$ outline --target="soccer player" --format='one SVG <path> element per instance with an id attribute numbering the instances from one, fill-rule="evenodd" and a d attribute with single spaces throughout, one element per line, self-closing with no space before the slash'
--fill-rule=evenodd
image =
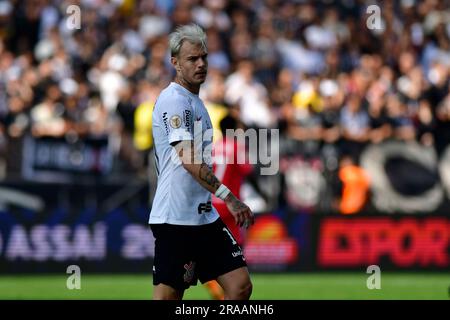
<path id="1" fill-rule="evenodd" d="M 155 238 L 155 252 L 153 272 L 154 299 L 182 299 L 185 290 L 199 280 L 203 283 L 215 279 L 224 290 L 225 299 L 242 300 L 249 299 L 252 289 L 252 285 L 244 256 L 240 247 L 230 231 L 222 221 L 211 203 L 212 193 L 224 201 L 239 226 L 248 226 L 254 223 L 254 217 L 249 207 L 242 202 L 224 185 L 217 179 L 212 170 L 212 130 L 211 123 L 207 110 L 198 95 L 200 86 L 205 80 L 207 73 L 207 58 L 206 35 L 199 26 L 193 24 L 179 27 L 168 37 L 171 54 L 171 62 L 176 71 L 175 80 L 159 95 L 153 111 L 153 132 L 158 180 L 157 188 L 150 215 L 149 223 Z"/>
<path id="2" fill-rule="evenodd" d="M 227 137 L 226 132 L 229 129 L 234 130 L 238 129 L 238 124 L 235 118 L 230 115 L 226 115 L 220 122 L 220 129 L 222 133 L 222 139 L 218 140 L 214 145 L 213 170 L 216 177 L 220 180 L 240 199 L 241 186 L 245 180 L 267 201 L 267 197 L 258 186 L 253 170 L 253 166 L 248 162 L 240 163 L 237 155 L 245 155 L 246 151 L 245 146 L 236 141 L 235 136 Z M 239 245 L 243 247 L 244 235 L 241 228 L 234 222 L 234 217 L 224 202 L 215 196 L 212 196 L 212 203 L 218 212 L 222 220 L 226 225 Z M 223 291 L 220 286 L 216 281 L 210 281 L 205 284 L 212 298 L 219 300 L 223 300 Z"/>
<path id="3" fill-rule="evenodd" d="M 224 183 L 237 198 L 240 199 L 241 188 L 244 182 L 248 182 L 267 202 L 268 199 L 264 192 L 259 188 L 254 171 L 253 165 L 247 161 L 247 151 L 244 145 L 238 142 L 235 136 L 226 137 L 226 130 L 234 130 L 238 129 L 238 122 L 232 115 L 226 115 L 220 122 L 220 129 L 222 133 L 222 139 L 218 140 L 214 145 L 213 168 L 214 173 L 218 179 Z M 225 203 L 215 196 L 212 196 L 212 203 L 218 212 L 223 221 L 231 231 L 238 244 L 242 246 L 244 241 L 244 236 L 240 227 L 234 223 L 234 218 Z M 241 157 L 245 159 L 245 163 L 239 161 Z"/>

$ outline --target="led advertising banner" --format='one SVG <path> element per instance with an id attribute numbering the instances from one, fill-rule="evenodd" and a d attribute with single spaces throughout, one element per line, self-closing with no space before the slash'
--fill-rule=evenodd
<path id="1" fill-rule="evenodd" d="M 405 269 L 412 268 L 419 270 L 428 268 L 448 270 L 450 266 L 450 218 L 441 216 L 425 217 L 382 217 L 321 218 L 317 223 L 316 236 L 316 260 L 318 268 L 351 268 L 366 267 L 370 265 L 377 265 L 381 267 Z"/>
<path id="2" fill-rule="evenodd" d="M 78 265 L 85 272 L 152 272 L 154 252 L 154 237 L 148 225 L 149 205 L 148 184 L 131 181 L 127 184 L 109 184 L 69 185 L 20 183 L 0 185 L 0 273 L 41 273 L 64 272 L 69 265 Z M 340 270 L 360 270 L 372 265 L 378 265 L 384 270 L 448 270 L 450 266 L 450 217 L 436 213 L 419 215 L 395 214 L 365 214 L 347 215 L 319 213 L 314 214 L 291 210 L 279 209 L 272 212 L 257 214 L 255 224 L 245 232 L 243 251 L 250 269 L 259 272 Z"/>
<path id="3" fill-rule="evenodd" d="M 26 185 L 19 187 L 13 185 L 1 186 L 0 193 L 9 197 L 0 199 L 0 273 L 35 272 L 65 272 L 67 266 L 74 264 L 79 265 L 82 270 L 88 272 L 112 272 L 116 271 L 137 272 L 151 272 L 153 263 L 154 249 L 154 240 L 153 235 L 147 223 L 149 211 L 147 198 L 148 194 L 146 185 L 133 184 L 125 185 L 80 186 L 42 185 Z"/>

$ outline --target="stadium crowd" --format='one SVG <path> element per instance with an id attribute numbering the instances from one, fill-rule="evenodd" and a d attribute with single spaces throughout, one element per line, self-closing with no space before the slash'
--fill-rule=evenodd
<path id="1" fill-rule="evenodd" d="M 250 128 L 280 128 L 283 152 L 314 157 L 326 150 L 326 154 L 341 158 L 347 156 L 357 162 L 362 149 L 368 144 L 376 144 L 389 139 L 412 141 L 435 148 L 439 155 L 450 140 L 450 7 L 448 1 L 436 0 L 367 1 L 361 0 L 290 0 L 141 0 L 94 1 L 34 0 L 2 0 L 0 4 L 0 160 L 3 174 L 8 173 L 8 164 L 15 161 L 11 149 L 24 135 L 65 137 L 68 143 L 91 136 L 108 136 L 114 141 L 112 149 L 120 160 L 116 170 L 139 171 L 146 166 L 146 155 L 152 146 L 151 127 L 151 111 L 157 95 L 172 79 L 174 72 L 169 60 L 167 36 L 177 25 L 195 22 L 205 29 L 208 37 L 209 75 L 199 94 L 207 104 L 214 126 L 228 113 L 237 118 L 243 126 Z M 79 5 L 81 16 L 80 29 L 70 28 L 74 13 L 66 13 L 68 5 Z M 372 14 L 366 11 L 369 5 L 379 4 L 381 21 L 372 25 L 368 21 Z"/>

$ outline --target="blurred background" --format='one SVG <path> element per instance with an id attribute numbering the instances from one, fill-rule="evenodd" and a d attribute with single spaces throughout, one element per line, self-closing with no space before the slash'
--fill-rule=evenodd
<path id="1" fill-rule="evenodd" d="M 194 22 L 203 27 L 208 35 L 209 73 L 200 93 L 212 119 L 216 139 L 220 139 L 219 123 L 226 117 L 233 117 L 241 128 L 278 129 L 279 173 L 269 176 L 256 175 L 253 183 L 245 181 L 240 194 L 257 215 L 256 223 L 246 233 L 244 251 L 256 281 L 254 297 L 263 299 L 330 298 L 447 298 L 450 281 L 450 3 L 446 0 L 402 0 L 396 1 L 354 0 L 246 0 L 90 0 L 82 1 L 42 0 L 0 0 L 0 298 L 151 298 L 151 271 L 154 251 L 152 234 L 147 223 L 156 183 L 154 166 L 151 113 L 158 94 L 174 77 L 168 49 L 168 35 L 178 25 Z M 64 288 L 67 266 L 76 265 L 91 276 L 92 288 L 76 294 Z M 366 268 L 371 264 L 391 273 L 385 288 L 376 293 L 366 288 Z M 197 286 L 191 298 L 205 298 L 208 294 Z M 100 286 L 103 273 L 112 288 Z M 51 280 L 55 281 L 53 289 L 42 290 Z M 117 283 L 129 289 L 118 293 Z M 131 273 L 144 278 L 126 277 Z"/>

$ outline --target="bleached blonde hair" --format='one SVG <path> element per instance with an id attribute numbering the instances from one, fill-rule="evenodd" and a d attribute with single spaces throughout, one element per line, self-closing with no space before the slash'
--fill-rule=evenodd
<path id="1" fill-rule="evenodd" d="M 207 38 L 205 33 L 201 27 L 196 24 L 192 23 L 192 24 L 180 26 L 176 28 L 176 30 L 169 35 L 169 46 L 172 58 L 178 55 L 180 51 L 182 45 L 185 40 L 193 44 L 200 44 L 206 53 L 207 50 Z"/>

